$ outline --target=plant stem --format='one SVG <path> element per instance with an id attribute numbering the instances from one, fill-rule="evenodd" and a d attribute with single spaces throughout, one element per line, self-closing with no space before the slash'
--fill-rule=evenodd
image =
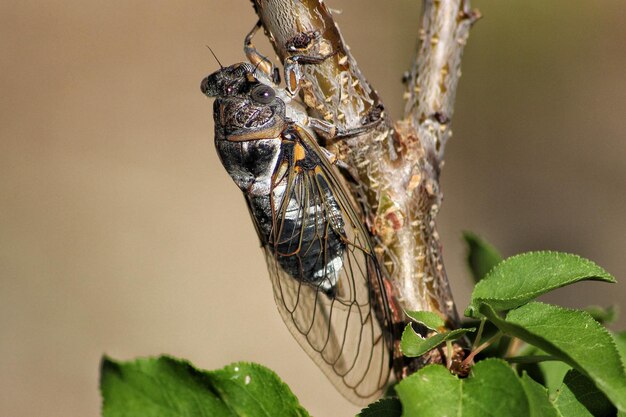
<path id="1" fill-rule="evenodd" d="M 486 318 L 483 317 L 480 321 L 480 324 L 475 338 L 472 347 L 473 351 L 480 342 L 486 321 Z"/>
<path id="2" fill-rule="evenodd" d="M 498 341 L 503 335 L 503 333 L 499 332 L 494 336 L 485 342 L 472 351 L 463 361 L 461 367 L 469 367 L 473 360 L 476 355 L 489 346 L 494 343 Z"/>

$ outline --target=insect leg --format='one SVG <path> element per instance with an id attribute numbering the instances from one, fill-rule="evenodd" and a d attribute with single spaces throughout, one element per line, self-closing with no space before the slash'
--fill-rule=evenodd
<path id="1" fill-rule="evenodd" d="M 285 78 L 288 92 L 293 95 L 296 95 L 299 89 L 302 76 L 301 65 L 318 64 L 335 55 L 338 51 L 332 51 L 328 42 L 324 40 L 320 40 L 320 33 L 317 31 L 308 31 L 299 33 L 286 42 L 285 47 L 289 53 L 294 54 L 285 59 L 284 64 Z"/>
<path id="2" fill-rule="evenodd" d="M 298 93 L 300 85 L 300 81 L 302 78 L 302 72 L 301 65 L 318 64 L 323 62 L 327 59 L 335 55 L 337 51 L 324 55 L 293 55 L 285 59 L 284 64 L 285 79 L 287 90 L 293 97 Z"/>
<path id="3" fill-rule="evenodd" d="M 382 117 L 373 121 L 369 121 L 358 127 L 347 129 L 342 129 L 327 121 L 315 118 L 309 118 L 309 126 L 319 135 L 327 141 L 345 139 L 360 135 L 367 132 L 378 125 L 382 121 Z"/>
<path id="4" fill-rule="evenodd" d="M 280 82 L 280 74 L 278 68 L 275 68 L 271 61 L 266 57 L 260 53 L 258 51 L 252 42 L 252 39 L 256 33 L 262 26 L 261 21 L 258 21 L 245 38 L 244 43 L 244 52 L 251 64 L 252 64 L 258 69 L 259 69 L 277 86 Z"/>

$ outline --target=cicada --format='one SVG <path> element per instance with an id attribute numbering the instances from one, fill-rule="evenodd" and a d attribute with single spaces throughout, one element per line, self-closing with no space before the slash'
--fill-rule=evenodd
<path id="1" fill-rule="evenodd" d="M 215 147 L 225 169 L 243 193 L 259 238 L 265 253 L 275 300 L 282 318 L 297 341 L 343 395 L 356 404 L 367 403 L 380 396 L 389 378 L 392 359 L 391 319 L 385 288 L 369 236 L 349 194 L 345 189 L 332 154 L 319 145 L 305 112 L 293 99 L 293 92 L 278 87 L 278 78 L 275 69 L 252 48 L 248 35 L 245 48 L 250 61 L 221 68 L 202 80 L 201 91 L 214 99 Z"/>

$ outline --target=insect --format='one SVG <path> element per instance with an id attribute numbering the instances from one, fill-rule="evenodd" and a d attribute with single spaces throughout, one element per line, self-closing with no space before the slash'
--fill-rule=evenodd
<path id="1" fill-rule="evenodd" d="M 296 79 L 291 82 L 292 89 L 278 89 L 278 76 L 272 65 L 255 50 L 250 41 L 258 25 L 246 39 L 245 50 L 249 61 L 221 68 L 202 80 L 201 89 L 206 96 L 214 97 L 215 146 L 224 167 L 243 193 L 265 254 L 278 310 L 293 336 L 343 395 L 356 404 L 365 404 L 380 396 L 389 378 L 392 359 L 392 325 L 385 289 L 370 239 L 336 170 L 333 156 L 319 145 L 307 125 L 326 126 L 323 122 L 314 124 L 293 98 L 297 82 L 297 58 L 285 69 Z"/>

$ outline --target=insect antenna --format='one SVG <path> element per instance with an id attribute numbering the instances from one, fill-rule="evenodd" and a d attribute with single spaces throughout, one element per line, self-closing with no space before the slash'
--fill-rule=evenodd
<path id="1" fill-rule="evenodd" d="M 220 69 L 223 69 L 224 67 L 219 60 L 214 52 L 209 45 L 205 45 L 210 51 L 213 56 L 218 63 L 220 67 Z"/>

